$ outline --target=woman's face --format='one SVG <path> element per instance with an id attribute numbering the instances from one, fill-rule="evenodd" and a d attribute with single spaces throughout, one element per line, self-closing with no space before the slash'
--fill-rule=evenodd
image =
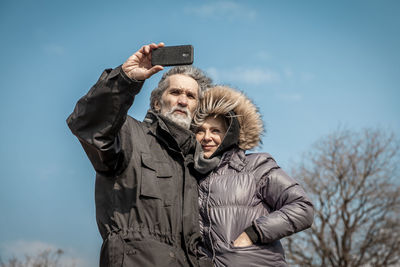
<path id="1" fill-rule="evenodd" d="M 197 141 L 200 143 L 203 149 L 205 158 L 209 158 L 217 149 L 221 143 L 224 137 L 227 130 L 227 126 L 225 120 L 222 116 L 215 117 L 210 117 L 206 118 L 203 124 L 197 129 L 196 136 Z"/>

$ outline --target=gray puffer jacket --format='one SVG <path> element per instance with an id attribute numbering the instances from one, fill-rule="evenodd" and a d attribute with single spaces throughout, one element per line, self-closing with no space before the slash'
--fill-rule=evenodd
<path id="1" fill-rule="evenodd" d="M 269 154 L 263 153 L 245 154 L 246 150 L 251 149 L 258 145 L 263 128 L 263 124 L 259 113 L 254 104 L 242 93 L 225 86 L 217 86 L 205 92 L 198 112 L 195 118 L 195 122 L 197 126 L 201 125 L 208 116 L 223 115 L 229 122 L 229 126 L 222 142 L 217 149 L 209 159 L 196 158 L 198 165 L 197 170 L 208 174 L 198 181 L 199 185 L 200 228 L 204 241 L 203 252 L 212 259 L 215 266 L 286 266 L 284 251 L 279 240 L 285 237 L 310 227 L 313 221 L 313 205 L 300 185 L 283 171 Z M 244 231 L 254 244 L 247 247 L 234 247 L 233 243 Z"/>
<path id="2" fill-rule="evenodd" d="M 284 251 L 279 239 L 310 227 L 313 221 L 313 206 L 303 190 L 296 181 L 291 178 L 278 166 L 273 158 L 268 153 L 258 153 L 245 155 L 244 151 L 240 149 L 232 149 L 224 154 L 218 167 L 199 183 L 200 229 L 205 241 L 205 251 L 213 260 L 215 266 L 286 266 Z M 246 247 L 233 247 L 233 242 L 244 230 L 256 244 Z"/>

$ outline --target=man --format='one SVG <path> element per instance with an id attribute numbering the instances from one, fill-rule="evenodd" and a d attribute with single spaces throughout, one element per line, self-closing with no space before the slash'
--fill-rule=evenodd
<path id="1" fill-rule="evenodd" d="M 120 67 L 105 70 L 97 82 L 86 95 L 79 100 L 73 112 L 67 120 L 70 129 L 77 136 L 96 171 L 96 214 L 98 226 L 104 242 L 101 251 L 100 266 L 199 266 L 196 247 L 199 239 L 197 192 L 197 184 L 192 172 L 195 137 L 188 129 L 202 92 L 212 81 L 199 70 L 190 66 L 174 67 L 164 74 L 158 86 L 151 94 L 151 108 L 142 123 L 126 114 L 145 81 L 164 67 L 151 65 L 151 50 L 164 46 L 164 43 L 144 45 Z"/>

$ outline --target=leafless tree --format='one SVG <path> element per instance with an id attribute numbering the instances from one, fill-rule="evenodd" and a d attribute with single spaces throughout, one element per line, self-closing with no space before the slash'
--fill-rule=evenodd
<path id="1" fill-rule="evenodd" d="M 317 142 L 309 154 L 305 155 L 299 167 L 293 171 L 293 175 L 298 178 L 313 201 L 315 208 L 314 224 L 310 229 L 291 237 L 286 240 L 288 262 L 294 266 L 333 266 L 337 267 L 358 266 L 400 266 L 400 192 L 398 167 L 400 163 L 399 156 L 399 143 L 394 134 L 377 129 L 367 129 L 357 132 L 345 129 L 341 129 Z"/>
<path id="2" fill-rule="evenodd" d="M 57 267 L 66 266 L 68 265 L 61 264 L 60 261 L 61 256 L 65 253 L 60 249 L 57 250 L 47 249 L 41 252 L 36 255 L 32 256 L 33 255 L 25 255 L 25 259 L 19 259 L 15 257 L 10 258 L 7 262 L 3 262 L 0 258 L 0 267 Z M 72 267 L 76 265 L 73 264 L 68 266 Z"/>

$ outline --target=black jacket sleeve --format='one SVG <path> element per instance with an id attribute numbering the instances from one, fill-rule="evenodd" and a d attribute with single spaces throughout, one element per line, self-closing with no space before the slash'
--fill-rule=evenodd
<path id="1" fill-rule="evenodd" d="M 78 101 L 73 112 L 67 119 L 67 123 L 73 134 L 77 136 L 92 164 L 97 172 L 107 176 L 113 175 L 122 166 L 124 161 L 128 160 L 129 155 L 125 155 L 121 149 L 118 135 L 121 128 L 126 119 L 128 110 L 132 104 L 135 96 L 140 90 L 144 81 L 135 81 L 130 79 L 122 70 L 121 66 L 114 69 L 108 69 L 104 71 L 95 85 L 91 88 L 89 92 Z"/>

